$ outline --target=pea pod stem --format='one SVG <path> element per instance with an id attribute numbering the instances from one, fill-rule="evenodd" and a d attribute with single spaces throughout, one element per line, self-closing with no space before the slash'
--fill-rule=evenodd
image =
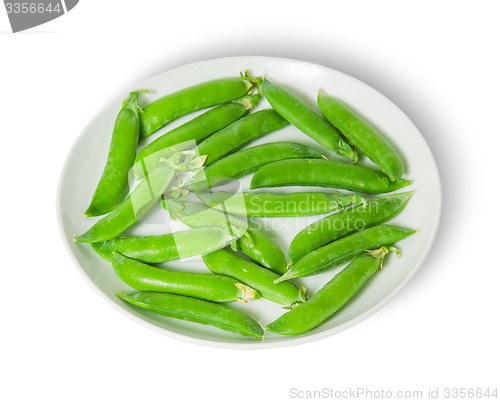
<path id="1" fill-rule="evenodd" d="M 285 194 L 275 193 L 233 193 L 222 191 L 217 192 L 201 192 L 197 193 L 198 198 L 207 205 L 218 210 L 224 210 L 231 214 L 253 217 L 283 217 L 316 215 L 334 211 L 345 208 L 354 204 L 365 203 L 365 199 L 358 194 L 348 195 L 337 192 L 332 193 L 312 192 L 306 192 Z"/>
<path id="2" fill-rule="evenodd" d="M 188 140 L 181 143 L 176 143 L 149 156 L 136 160 L 133 166 L 133 170 L 135 177 L 139 180 L 146 176 L 161 164 L 166 162 L 170 163 L 171 158 L 178 160 L 181 155 L 181 152 L 193 148 L 196 144 L 194 140 Z M 178 165 L 170 167 L 178 167 Z"/>
<path id="3" fill-rule="evenodd" d="M 386 246 L 388 247 L 383 247 L 379 249 L 373 250 L 364 250 L 374 258 L 378 258 L 382 257 L 382 260 L 379 267 L 381 269 L 379 270 L 383 270 L 383 259 L 390 251 L 394 251 L 397 256 L 401 258 L 401 253 L 396 247 L 390 246 Z"/>
<path id="4" fill-rule="evenodd" d="M 249 70 L 245 70 L 244 72 L 240 72 L 240 78 L 244 81 L 248 81 L 260 94 L 260 87 L 264 78 L 262 77 L 255 77 L 250 74 Z"/>
<path id="5" fill-rule="evenodd" d="M 241 334 L 241 335 L 250 336 L 263 339 L 263 330 L 259 323 L 252 318 L 229 307 L 215 303 L 184 296 L 165 293 L 147 292 L 123 292 L 116 295 L 123 300 L 135 306 L 165 316 L 201 324 L 213 326 L 223 330 Z"/>
<path id="6" fill-rule="evenodd" d="M 143 291 L 163 292 L 182 295 L 215 302 L 224 302 L 243 301 L 245 302 L 258 296 L 256 291 L 232 278 L 225 276 L 208 273 L 195 273 L 169 270 L 161 268 L 154 267 L 114 252 L 112 263 L 114 271 L 121 280 L 128 285 L 138 290 Z"/>
<path id="7" fill-rule="evenodd" d="M 359 290 L 378 269 L 382 269 L 382 265 L 385 257 L 392 250 L 398 251 L 392 247 L 383 247 L 376 250 L 367 250 L 367 253 L 361 255 L 352 260 L 346 268 L 336 275 L 322 288 L 313 295 L 311 299 L 298 305 L 294 308 L 266 326 L 265 329 L 271 332 L 284 335 L 295 335 L 304 333 L 316 327 L 324 322 L 345 305 Z"/>
<path id="8" fill-rule="evenodd" d="M 250 112 L 252 110 L 258 105 L 262 97 L 259 93 L 250 94 L 248 93 L 247 95 L 242 97 L 238 99 L 233 100 L 231 103 L 242 105 L 246 111 Z"/>

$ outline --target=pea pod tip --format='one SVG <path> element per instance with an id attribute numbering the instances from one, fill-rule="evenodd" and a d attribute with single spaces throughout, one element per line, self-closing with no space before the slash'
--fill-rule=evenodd
<path id="1" fill-rule="evenodd" d="M 90 236 L 86 236 L 85 233 L 79 236 L 76 236 L 76 234 L 73 235 L 73 239 L 75 242 L 86 243 L 92 243 L 91 238 Z"/>
<path id="2" fill-rule="evenodd" d="M 393 195 L 399 195 L 408 197 L 408 198 L 412 196 L 417 190 L 417 189 L 409 191 L 403 193 L 395 194 L 388 195 L 387 197 L 391 197 Z"/>
<path id="3" fill-rule="evenodd" d="M 128 292 L 116 292 L 115 295 L 121 299 L 125 300 L 129 300 L 130 298 L 127 293 Z"/>
<path id="4" fill-rule="evenodd" d="M 290 272 L 288 271 L 280 277 L 274 280 L 273 283 L 276 284 L 280 283 L 289 279 L 291 279 L 291 277 L 290 275 L 286 275 Z"/>
<path id="5" fill-rule="evenodd" d="M 136 93 L 138 94 L 143 93 L 152 94 L 155 92 L 152 90 L 135 90 L 130 93 Z"/>
<path id="6" fill-rule="evenodd" d="M 401 178 L 392 179 L 390 178 L 391 181 L 395 182 L 399 182 L 400 186 L 403 187 L 413 184 L 413 180 L 407 179 L 399 179 Z"/>

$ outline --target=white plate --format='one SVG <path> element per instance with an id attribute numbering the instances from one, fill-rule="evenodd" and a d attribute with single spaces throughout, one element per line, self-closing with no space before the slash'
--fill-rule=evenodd
<path id="1" fill-rule="evenodd" d="M 218 346 L 244 348 L 258 348 L 298 344 L 332 335 L 362 320 L 379 309 L 398 293 L 421 266 L 431 247 L 438 228 L 441 208 L 441 190 L 438 172 L 431 151 L 416 127 L 400 109 L 376 90 L 349 76 L 326 67 L 295 60 L 265 57 L 234 57 L 194 63 L 162 73 L 134 86 L 131 90 L 150 89 L 154 94 L 141 96 L 145 102 L 194 84 L 213 79 L 237 75 L 248 68 L 253 76 L 265 75 L 278 84 L 291 90 L 317 111 L 316 98 L 319 87 L 325 89 L 327 93 L 345 101 L 386 134 L 404 157 L 406 168 L 405 177 L 415 180 L 412 185 L 399 191 L 417 190 L 403 212 L 389 223 L 419 229 L 416 234 L 400 242 L 399 247 L 403 254 L 402 258 L 388 257 L 384 265 L 384 271 L 377 273 L 348 304 L 326 322 L 308 333 L 289 337 L 266 333 L 264 341 L 241 336 L 210 327 L 161 316 L 128 305 L 114 296 L 117 291 L 131 290 L 116 277 L 110 264 L 97 256 L 88 244 L 75 244 L 72 239 L 73 234 L 82 234 L 98 218 L 84 218 L 83 214 L 89 203 L 105 163 L 114 121 L 121 104 L 127 93 L 104 109 L 83 131 L 72 148 L 62 172 L 58 193 L 58 216 L 63 238 L 76 264 L 96 290 L 127 316 L 165 334 L 186 340 Z M 287 254 L 289 244 L 298 231 L 319 217 L 301 218 L 259 219 Z M 232 302 L 232 307 L 248 313 L 265 326 L 284 312 L 280 306 L 264 300 L 256 300 L 244 305 Z M 310 145 L 333 159 L 337 157 L 292 126 L 251 143 L 255 145 L 266 142 L 288 140 Z M 142 223 L 134 229 L 134 233 L 166 233 L 179 228 L 168 221 L 159 208 L 148 216 L 149 225 Z M 336 273 L 338 269 L 300 281 L 312 292 L 316 291 Z M 192 258 L 168 266 L 199 272 L 207 272 L 200 258 Z M 193 117 L 189 115 L 165 127 L 153 136 L 148 141 Z M 275 191 L 318 191 L 319 188 L 283 188 Z M 257 109 L 270 107 L 264 99 Z M 361 163 L 369 167 L 372 163 L 364 158 Z M 248 186 L 250 178 L 245 178 L 241 184 Z"/>

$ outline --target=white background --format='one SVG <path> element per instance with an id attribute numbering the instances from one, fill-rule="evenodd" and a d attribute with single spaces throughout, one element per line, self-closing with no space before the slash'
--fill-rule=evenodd
<path id="1" fill-rule="evenodd" d="M 499 7 L 496 1 L 463 2 L 459 1 L 285 1 L 176 1 L 83 0 L 67 15 L 24 33 L 10 34 L 5 11 L 0 7 L 0 123 L 2 139 L 1 238 L 0 401 L 185 401 L 290 401 L 290 388 L 306 389 L 367 387 L 373 390 L 426 390 L 439 387 L 498 387 L 500 392 L 499 268 L 499 200 L 500 104 Z M 55 204 L 57 184 L 66 155 L 81 130 L 94 115 L 133 84 L 155 74 L 193 61 L 236 55 L 260 55 L 286 57 L 318 63 L 352 75 L 379 90 L 404 110 L 420 129 L 435 155 L 443 184 L 444 200 L 441 227 L 430 257 L 409 285 L 388 305 L 367 320 L 331 338 L 294 347 L 257 351 L 217 349 L 178 341 L 148 330 L 118 313 L 86 284 L 64 249 L 56 221 Z"/>

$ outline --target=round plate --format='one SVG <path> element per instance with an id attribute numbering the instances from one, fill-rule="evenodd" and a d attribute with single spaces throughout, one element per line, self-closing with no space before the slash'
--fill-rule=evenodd
<path id="1" fill-rule="evenodd" d="M 403 255 L 400 259 L 392 255 L 386 259 L 383 270 L 374 275 L 350 302 L 319 327 L 301 335 L 287 337 L 266 332 L 264 341 L 227 332 L 211 327 L 157 315 L 127 304 L 115 296 L 116 292 L 130 290 L 114 273 L 110 263 L 100 258 L 88 244 L 76 244 L 72 235 L 84 233 L 98 218 L 85 218 L 83 214 L 89 203 L 105 163 L 115 118 L 127 93 L 104 109 L 83 131 L 72 148 L 62 172 L 58 193 L 58 217 L 64 241 L 76 264 L 96 290 L 127 316 L 165 334 L 182 339 L 218 346 L 244 348 L 257 348 L 298 344 L 332 335 L 362 320 L 382 307 L 411 279 L 430 251 L 439 223 L 441 204 L 441 190 L 438 172 L 431 151 L 416 127 L 400 109 L 380 93 L 354 78 L 326 67 L 295 60 L 265 57 L 235 57 L 204 61 L 184 66 L 162 73 L 134 86 L 131 90 L 146 89 L 155 91 L 152 95 L 143 94 L 140 99 L 145 103 L 167 94 L 207 80 L 238 75 L 240 71 L 249 70 L 254 77 L 263 75 L 290 90 L 315 110 L 319 112 L 316 100 L 318 89 L 323 88 L 328 94 L 343 100 L 383 132 L 403 155 L 406 167 L 405 177 L 414 180 L 412 185 L 399 191 L 417 190 L 401 214 L 389 223 L 419 229 L 416 234 L 400 242 L 398 246 Z M 255 222 L 276 240 L 287 256 L 289 243 L 300 230 L 321 217 L 315 216 L 304 218 L 275 218 L 259 219 Z M 265 300 L 253 300 L 245 305 L 235 302 L 231 306 L 252 316 L 264 326 L 285 312 L 279 305 Z M 146 219 L 127 233 L 144 234 L 167 233 L 179 229 L 179 224 L 169 221 L 165 212 L 159 207 L 149 213 Z M 304 134 L 291 126 L 251 143 L 251 145 L 284 140 L 310 145 L 332 159 L 338 158 Z M 339 272 L 339 268 L 322 274 L 300 280 L 312 294 Z M 208 272 L 200 257 L 196 257 L 170 264 L 170 268 L 195 272 Z M 192 118 L 193 114 L 176 121 L 149 138 L 148 142 Z M 301 191 L 322 191 L 318 188 L 289 187 L 273 190 L 282 192 Z M 250 178 L 241 179 L 242 188 L 248 189 Z M 270 107 L 264 99 L 256 110 Z M 373 166 L 369 160 L 363 158 L 360 165 Z"/>

